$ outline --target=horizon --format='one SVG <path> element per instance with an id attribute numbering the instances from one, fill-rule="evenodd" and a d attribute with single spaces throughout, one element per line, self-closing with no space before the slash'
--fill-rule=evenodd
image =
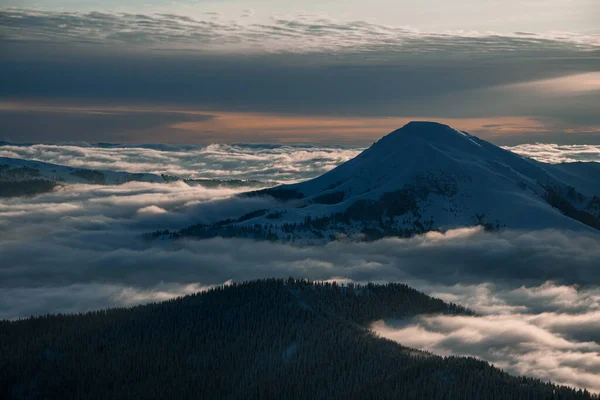
<path id="1" fill-rule="evenodd" d="M 517 147 L 521 145 L 548 145 L 565 146 L 600 145 L 600 137 L 584 138 L 577 140 L 567 137 L 558 140 L 554 137 L 544 140 L 543 136 L 523 137 L 488 135 L 479 136 L 483 131 L 468 131 L 451 125 L 452 120 L 436 120 L 412 119 L 395 128 L 389 128 L 381 133 L 375 130 L 364 137 L 357 138 L 353 136 L 337 136 L 320 139 L 309 138 L 307 141 L 300 138 L 284 139 L 271 137 L 271 142 L 267 141 L 262 137 L 257 141 L 245 137 L 246 141 L 222 140 L 214 140 L 191 142 L 168 141 L 144 142 L 118 142 L 71 140 L 47 141 L 40 140 L 36 141 L 22 142 L 7 140 L 0 140 L 0 146 L 12 145 L 17 146 L 26 146 L 39 144 L 44 145 L 99 146 L 123 146 L 130 147 L 159 146 L 182 147 L 197 147 L 214 145 L 249 146 L 322 146 L 350 148 L 367 147 L 387 135 L 412 123 L 429 123 L 443 125 L 485 140 L 498 146 L 506 148 Z"/>

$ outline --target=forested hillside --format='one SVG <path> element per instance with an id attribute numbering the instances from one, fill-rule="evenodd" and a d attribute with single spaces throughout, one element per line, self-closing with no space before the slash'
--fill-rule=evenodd
<path id="1" fill-rule="evenodd" d="M 400 318 L 425 313 L 469 313 L 467 309 L 432 298 L 401 284 L 359 286 L 272 279 L 230 285 L 176 300 L 124 309 L 110 309 L 78 315 L 62 315 L 35 317 L 19 321 L 0 321 L 0 397 L 5 399 L 134 398 L 187 399 L 307 398 L 316 399 L 341 398 L 379 399 L 388 398 L 432 399 L 573 399 L 594 398 L 588 393 L 557 386 L 534 379 L 510 376 L 484 362 L 469 358 L 444 358 L 412 350 L 375 336 L 367 328 L 372 321 L 393 317 Z"/>
<path id="2" fill-rule="evenodd" d="M 17 181 L 4 181 L 0 176 L 0 198 L 6 198 L 24 196 L 32 196 L 53 191 L 58 184 L 48 180 L 40 179 L 36 179 Z"/>

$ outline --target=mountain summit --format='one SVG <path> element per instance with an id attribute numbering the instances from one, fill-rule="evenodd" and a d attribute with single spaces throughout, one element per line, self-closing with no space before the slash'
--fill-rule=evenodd
<path id="1" fill-rule="evenodd" d="M 441 123 L 424 121 L 412 121 L 405 125 L 405 126 L 394 131 L 384 137 L 377 143 L 386 142 L 390 144 L 394 141 L 405 139 L 408 136 L 417 138 L 421 140 L 436 142 L 440 143 L 445 142 L 449 143 L 455 140 L 461 140 L 466 137 L 470 137 L 470 135 L 461 132 Z"/>
<path id="2" fill-rule="evenodd" d="M 173 235 L 198 237 L 237 236 L 308 242 L 334 240 L 374 239 L 386 236 L 408 236 L 432 230 L 445 230 L 459 227 L 481 225 L 490 230 L 510 229 L 537 229 L 552 228 L 595 231 L 600 229 L 600 163 L 585 163 L 545 164 L 515 154 L 469 134 L 439 123 L 418 121 L 409 123 L 385 136 L 353 159 L 312 180 L 249 193 L 243 196 L 270 196 L 280 201 L 280 207 L 270 210 L 258 210 L 234 220 L 223 221 L 214 225 L 194 225 Z"/>

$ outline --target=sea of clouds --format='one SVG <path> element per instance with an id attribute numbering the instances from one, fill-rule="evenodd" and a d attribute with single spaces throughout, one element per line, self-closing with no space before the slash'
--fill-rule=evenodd
<path id="1" fill-rule="evenodd" d="M 144 145 L 133 146 L 103 145 L 81 143 L 56 145 L 50 144 L 16 145 L 7 144 L 0 146 L 0 157 L 20 158 L 82 168 L 142 173 L 168 174 L 190 179 L 248 179 L 289 183 L 315 177 L 358 155 L 365 147 L 348 147 L 317 145 L 259 145 L 239 144 L 235 145 L 215 144 L 204 146 Z M 565 145 L 540 143 L 511 146 L 504 146 L 505 149 L 539 161 L 548 163 L 600 161 L 600 145 Z"/>
<path id="2" fill-rule="evenodd" d="M 504 146 L 505 149 L 542 162 L 556 164 L 554 163 L 573 162 L 600 162 L 600 145 L 566 145 L 539 143 L 533 144 L 524 144 L 512 146 Z"/>
<path id="3" fill-rule="evenodd" d="M 363 148 L 345 148 L 332 146 L 290 145 L 257 145 L 241 144 L 237 145 L 215 144 L 204 146 L 185 146 L 151 145 L 129 146 L 77 144 L 61 145 L 36 144 L 27 146 L 19 145 L 8 145 L 0 146 L 0 157 L 21 158 L 81 168 L 175 175 L 184 178 L 219 179 L 248 179 L 286 183 L 315 177 L 356 156 Z"/>
<path id="4" fill-rule="evenodd" d="M 380 321 L 373 325 L 374 332 L 403 344 L 441 354 L 471 355 L 487 360 L 509 372 L 539 377 L 600 392 L 600 235 L 551 230 L 486 232 L 477 227 L 422 235 L 408 239 L 390 238 L 371 243 L 333 243 L 323 246 L 304 247 L 236 239 L 193 240 L 145 242 L 141 234 L 158 229 L 178 229 L 194 223 L 208 223 L 270 206 L 272 200 L 234 196 L 250 188 L 190 186 L 182 182 L 159 184 L 132 182 L 120 186 L 72 185 L 36 197 L 0 199 L 0 318 L 11 319 L 47 313 L 68 313 L 113 306 L 125 306 L 168 299 L 230 282 L 269 277 L 288 277 L 363 282 L 401 281 L 432 295 L 472 308 L 478 316 L 424 316 L 404 321 Z M 216 145 L 200 147 L 140 146 L 76 145 L 0 146 L 0 157 L 18 157 L 79 167 L 173 174 L 189 178 L 234 179 L 292 182 L 314 177 L 355 156 L 361 149 L 315 146 L 282 146 Z M 599 147 L 587 146 L 525 145 L 513 149 L 545 161 L 585 160 L 600 161 Z"/>

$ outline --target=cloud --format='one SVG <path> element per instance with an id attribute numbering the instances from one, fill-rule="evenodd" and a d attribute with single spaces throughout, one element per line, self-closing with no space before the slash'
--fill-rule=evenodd
<path id="1" fill-rule="evenodd" d="M 553 34 L 518 33 L 503 35 L 492 33 L 464 32 L 430 33 L 406 28 L 375 24 L 363 21 L 341 21 L 316 15 L 275 16 L 267 23 L 245 23 L 230 21 L 211 15 L 204 19 L 196 19 L 186 16 L 170 14 L 153 14 L 149 15 L 99 12 L 68 12 L 15 9 L 5 9 L 0 12 L 0 23 L 6 39 L 18 41 L 40 41 L 124 45 L 133 47 L 191 49 L 200 51 L 299 52 L 330 51 L 353 52 L 372 52 L 376 50 L 385 50 L 389 52 L 411 52 L 426 55 L 440 52 L 440 48 L 447 52 L 463 52 L 475 54 L 480 50 L 510 54 L 514 51 L 561 51 L 565 49 L 588 51 L 600 48 L 600 37 L 592 34 L 588 35 L 567 33 Z M 244 15 L 251 16 L 250 10 L 244 10 Z"/>
<path id="2" fill-rule="evenodd" d="M 151 217 L 157 215 L 165 214 L 168 213 L 166 210 L 160 207 L 153 205 L 149 206 L 146 206 L 141 208 L 137 210 L 136 214 L 139 216 L 146 217 Z"/>
<path id="3" fill-rule="evenodd" d="M 60 188 L 54 192 L 27 199 L 20 198 L 4 199 L 0 202 L 0 227 L 6 230 L 0 233 L 0 239 L 17 242 L 56 234 L 65 239 L 70 238 L 78 242 L 77 237 L 86 235 L 97 236 L 108 235 L 105 239 L 89 244 L 93 246 L 101 246 L 105 243 L 111 246 L 124 238 L 134 238 L 141 233 L 160 228 L 182 228 L 194 222 L 207 223 L 238 216 L 257 209 L 275 206 L 273 201 L 261 198 L 247 198 L 231 197 L 232 195 L 248 190 L 248 187 L 228 188 L 205 188 L 201 186 L 190 186 L 182 182 L 175 182 L 167 184 L 158 184 L 138 182 L 132 182 L 117 186 L 82 185 L 68 185 Z M 153 213 L 153 218 L 139 218 L 148 216 Z M 127 245 L 131 241 L 125 240 L 122 245 Z M 60 223 L 56 224 L 56 218 L 60 218 Z"/>
<path id="4" fill-rule="evenodd" d="M 47 104 L 36 102 L 0 102 L 0 130 L 4 134 L 0 138 L 8 142 L 70 143 L 81 146 L 94 141 L 114 143 L 169 143 L 173 146 L 151 146 L 155 149 L 190 149 L 192 144 L 255 143 L 320 143 L 326 146 L 365 146 L 412 120 L 432 120 L 449 125 L 495 143 L 521 143 L 528 139 L 535 141 L 557 139 L 572 144 L 580 142 L 587 144 L 595 143 L 595 137 L 599 138 L 600 128 L 594 127 L 595 121 L 581 121 L 570 126 L 551 119 L 532 117 L 501 117 L 438 118 L 428 115 L 405 117 L 299 115 L 286 115 L 267 113 L 220 111 L 199 111 L 193 107 L 175 108 L 157 106 L 56 104 Z M 110 121 L 116 115 L 116 121 Z"/>
<path id="5" fill-rule="evenodd" d="M 459 229 L 442 234 L 431 233 L 408 239 L 386 239 L 371 243 L 334 243 L 321 247 L 302 247 L 246 240 L 162 241 L 147 243 L 140 238 L 140 233 L 159 228 L 177 228 L 193 222 L 209 221 L 269 206 L 260 199 L 227 199 L 231 192 L 200 190 L 177 184 L 129 184 L 116 187 L 73 186 L 55 193 L 34 198 L 0 202 L 0 258 L 0 318 L 15 318 L 52 312 L 77 312 L 104 307 L 125 306 L 177 297 L 230 281 L 242 281 L 259 278 L 292 276 L 321 280 L 376 282 L 400 281 L 443 299 L 467 305 L 484 316 L 478 317 L 422 317 L 398 326 L 379 325 L 374 328 L 384 336 L 399 340 L 403 345 L 416 347 L 442 354 L 465 354 L 483 358 L 510 372 L 529 375 L 596 390 L 598 376 L 600 275 L 600 238 L 596 235 L 552 231 L 487 233 L 478 228 Z M 542 282 L 553 277 L 557 283 Z"/>
<path id="6" fill-rule="evenodd" d="M 174 175 L 184 178 L 222 179 L 249 179 L 267 182 L 292 182 L 315 177 L 358 155 L 363 148 L 345 148 L 337 146 L 299 145 L 236 145 L 214 144 L 206 146 L 178 146 L 158 145 L 136 146 L 62 145 L 35 144 L 26 146 L 16 145 L 0 145 L 0 157 L 22 158 L 81 168 L 99 169 Z"/>
<path id="7" fill-rule="evenodd" d="M 146 303 L 162 301 L 207 290 L 213 286 L 205 287 L 194 284 L 160 284 L 148 289 L 142 289 L 130 286 L 111 284 L 93 283 L 89 284 L 80 284 L 58 287 L 17 287 L 4 290 L 0 294 L 0 303 L 7 307 L 11 312 L 23 317 L 42 314 L 48 310 L 41 304 L 48 303 L 53 305 L 52 313 L 71 313 L 82 312 L 110 307 L 117 305 L 130 306 Z M 6 317 L 1 312 L 0 318 Z"/>
<path id="8" fill-rule="evenodd" d="M 498 124 L 497 118 L 527 119 L 528 123 L 509 126 L 505 121 L 500 121 L 506 129 L 483 129 L 481 134 L 506 145 L 530 141 L 593 143 L 600 141 L 600 124 L 595 107 L 600 92 L 587 90 L 586 79 L 599 71 L 600 40 L 597 35 L 469 32 L 433 33 L 360 21 L 342 21 L 307 15 L 277 16 L 258 24 L 252 17 L 233 22 L 214 15 L 194 19 L 187 16 L 164 14 L 83 13 L 14 9 L 0 10 L 1 43 L 4 57 L 0 63 L 0 98 L 13 101 L 24 101 L 111 104 L 211 110 L 204 121 L 198 116 L 162 112 L 139 114 L 139 119 L 120 115 L 123 125 L 98 115 L 82 118 L 64 113 L 58 116 L 38 111 L 4 112 L 2 131 L 14 141 L 43 141 L 76 140 L 77 134 L 90 141 L 101 141 L 100 133 L 109 131 L 108 139 L 119 142 L 176 142 L 247 141 L 249 136 L 281 141 L 302 141 L 304 136 L 338 139 L 346 128 L 355 140 L 374 131 L 362 128 L 357 117 L 385 118 L 489 118 L 487 124 Z M 359 129 L 338 124 L 335 128 L 313 119 L 314 126 L 272 126 L 274 116 L 353 117 Z M 209 118 L 226 112 L 271 114 L 260 126 L 249 127 L 244 136 L 243 125 L 222 125 L 220 118 Z M 572 88 L 575 80 L 579 89 L 568 96 L 548 96 L 535 88 Z"/>
<path id="9" fill-rule="evenodd" d="M 439 285 L 493 281 L 501 285 L 516 282 L 541 282 L 550 279 L 566 283 L 599 284 L 600 276 L 596 267 L 600 259 L 599 236 L 556 231 L 487 233 L 476 228 L 463 230 L 460 235 L 452 231 L 441 239 L 428 234 L 410 239 L 386 239 L 371 243 L 334 243 L 321 247 L 298 248 L 288 245 L 238 240 L 172 241 L 147 243 L 138 236 L 146 230 L 176 228 L 190 222 L 215 220 L 215 202 L 200 203 L 191 210 L 172 211 L 157 216 L 153 223 L 135 217 L 140 204 L 129 199 L 107 198 L 62 211 L 57 225 L 57 212 L 44 204 L 29 208 L 22 206 L 5 207 L 0 214 L 4 231 L 2 255 L 4 262 L 0 272 L 2 287 L 60 285 L 93 282 L 116 282 L 129 285 L 150 286 L 160 282 L 215 284 L 231 279 L 242 280 L 273 276 L 285 277 L 290 275 L 315 279 L 328 279 L 341 276 L 358 281 L 409 281 L 418 287 L 423 287 L 423 282 Z M 232 215 L 253 209 L 247 204 L 226 203 L 220 212 L 223 217 L 228 207 Z M 168 209 L 153 197 L 147 201 Z M 16 214 L 14 210 L 28 210 L 26 214 Z M 256 210 L 268 204 L 254 204 Z M 15 227 L 7 232 L 6 227 Z"/>
<path id="10" fill-rule="evenodd" d="M 247 212 L 277 206 L 272 199 L 231 197 L 256 186 L 224 187 L 206 187 L 178 182 L 163 184 L 131 182 L 120 186 L 70 185 L 37 197 L 0 200 L 0 255 L 4 261 L 0 267 L 0 287 L 32 287 L 81 284 L 100 282 L 147 287 L 163 282 L 209 285 L 232 279 L 241 280 L 263 277 L 292 275 L 314 279 L 328 279 L 339 276 L 355 280 L 407 280 L 429 291 L 438 291 L 430 285 L 449 285 L 493 281 L 498 283 L 555 281 L 562 284 L 600 284 L 600 248 L 597 235 L 556 231 L 506 231 L 491 235 L 478 228 L 459 229 L 443 233 L 430 233 L 409 239 L 386 239 L 371 243 L 333 243 L 323 247 L 300 248 L 287 245 L 239 240 L 180 241 L 147 243 L 140 238 L 141 234 L 159 229 L 180 229 L 194 223 L 208 223 L 227 218 L 236 218 Z M 195 147 L 159 146 L 137 147 L 117 146 L 33 145 L 29 146 L 0 146 L 0 156 L 15 156 L 85 167 L 132 170 L 139 172 L 171 172 L 207 178 L 232 178 L 223 171 L 245 171 L 236 177 L 247 179 L 262 179 L 269 177 L 292 182 L 320 174 L 356 154 L 360 149 L 307 146 L 233 146 L 217 145 Z M 457 302 L 469 304 L 478 293 L 469 293 L 469 297 L 455 298 Z"/>
<path id="11" fill-rule="evenodd" d="M 584 289 L 547 282 L 539 286 L 524 286 L 517 288 L 497 287 L 490 284 L 460 285 L 438 289 L 454 293 L 441 293 L 441 297 L 449 301 L 459 299 L 469 300 L 463 303 L 484 314 L 480 316 L 452 316 L 434 315 L 418 317 L 410 320 L 380 321 L 373 324 L 372 329 L 380 335 L 409 346 L 427 350 L 438 354 L 471 356 L 486 360 L 512 374 L 535 376 L 543 380 L 547 380 L 600 392 L 600 340 L 598 300 L 600 293 L 597 287 Z"/>
<path id="12" fill-rule="evenodd" d="M 542 162 L 551 163 L 574 162 L 580 161 L 585 162 L 593 161 L 594 162 L 600 162 L 600 145 L 563 145 L 555 144 L 536 143 L 532 144 L 524 144 L 513 146 L 504 146 L 505 149 Z"/>
<path id="13" fill-rule="evenodd" d="M 341 145 L 366 145 L 412 120 L 430 120 L 432 116 L 400 117 L 372 117 L 306 115 L 302 116 L 247 112 L 201 112 L 193 108 L 173 109 L 157 106 L 123 106 L 49 105 L 27 102 L 0 102 L 0 128 L 6 141 L 48 142 L 49 135 L 53 142 L 84 143 L 88 141 L 96 141 L 118 143 L 151 143 L 155 142 L 177 144 L 214 143 L 271 143 L 275 142 L 336 144 Z M 526 132 L 548 132 L 548 126 L 541 121 L 522 117 L 498 117 L 492 118 L 433 118 L 438 121 L 460 129 L 484 134 L 514 135 Z"/>
<path id="14" fill-rule="evenodd" d="M 199 19 L 165 14 L 142 15 L 102 13 L 75 13 L 6 9 L 0 12 L 1 44 L 4 58 L 0 63 L 0 97 L 11 102 L 36 101 L 50 107 L 53 103 L 110 105 L 118 107 L 152 108 L 145 113 L 111 111 L 116 120 L 99 114 L 81 116 L 63 111 L 25 110 L 3 111 L 2 131 L 14 141 L 48 141 L 73 140 L 102 141 L 102 135 L 115 142 L 224 142 L 256 140 L 297 142 L 317 138 L 330 141 L 350 136 L 356 141 L 373 134 L 384 118 L 487 119 L 482 125 L 502 125 L 503 129 L 485 128 L 474 133 L 489 137 L 505 144 L 528 141 L 595 143 L 600 140 L 600 122 L 594 105 L 598 103 L 599 91 L 579 90 L 567 96 L 547 96 L 537 90 L 524 90 L 522 85 L 568 88 L 575 78 L 580 89 L 587 88 L 585 78 L 598 71 L 599 39 L 593 35 L 555 34 L 502 34 L 467 32 L 430 33 L 360 21 L 337 21 L 314 16 L 281 16 L 259 24 L 248 18 L 233 23 L 214 16 Z M 178 109 L 209 110 L 204 112 L 173 112 Z M 334 119 L 332 126 L 317 117 Z M 244 117 L 251 126 L 244 127 Z"/>
<path id="15" fill-rule="evenodd" d="M 521 83 L 513 84 L 504 86 L 498 89 L 505 90 L 536 91 L 542 95 L 571 95 L 580 93 L 600 91 L 600 72 L 591 72 L 582 74 L 570 75 L 561 77 Z"/>
<path id="16" fill-rule="evenodd" d="M 1 127 L 4 137 L 19 137 L 23 132 L 27 132 L 28 140 L 42 142 L 46 140 L 49 129 L 61 133 L 60 140 L 84 140 L 88 137 L 104 138 L 104 141 L 120 141 L 129 136 L 133 136 L 138 132 L 142 132 L 148 139 L 148 132 L 162 131 L 175 123 L 192 122 L 208 122 L 217 116 L 209 114 L 172 112 L 160 110 L 135 110 L 64 108 L 7 110 L 0 108 Z"/>

